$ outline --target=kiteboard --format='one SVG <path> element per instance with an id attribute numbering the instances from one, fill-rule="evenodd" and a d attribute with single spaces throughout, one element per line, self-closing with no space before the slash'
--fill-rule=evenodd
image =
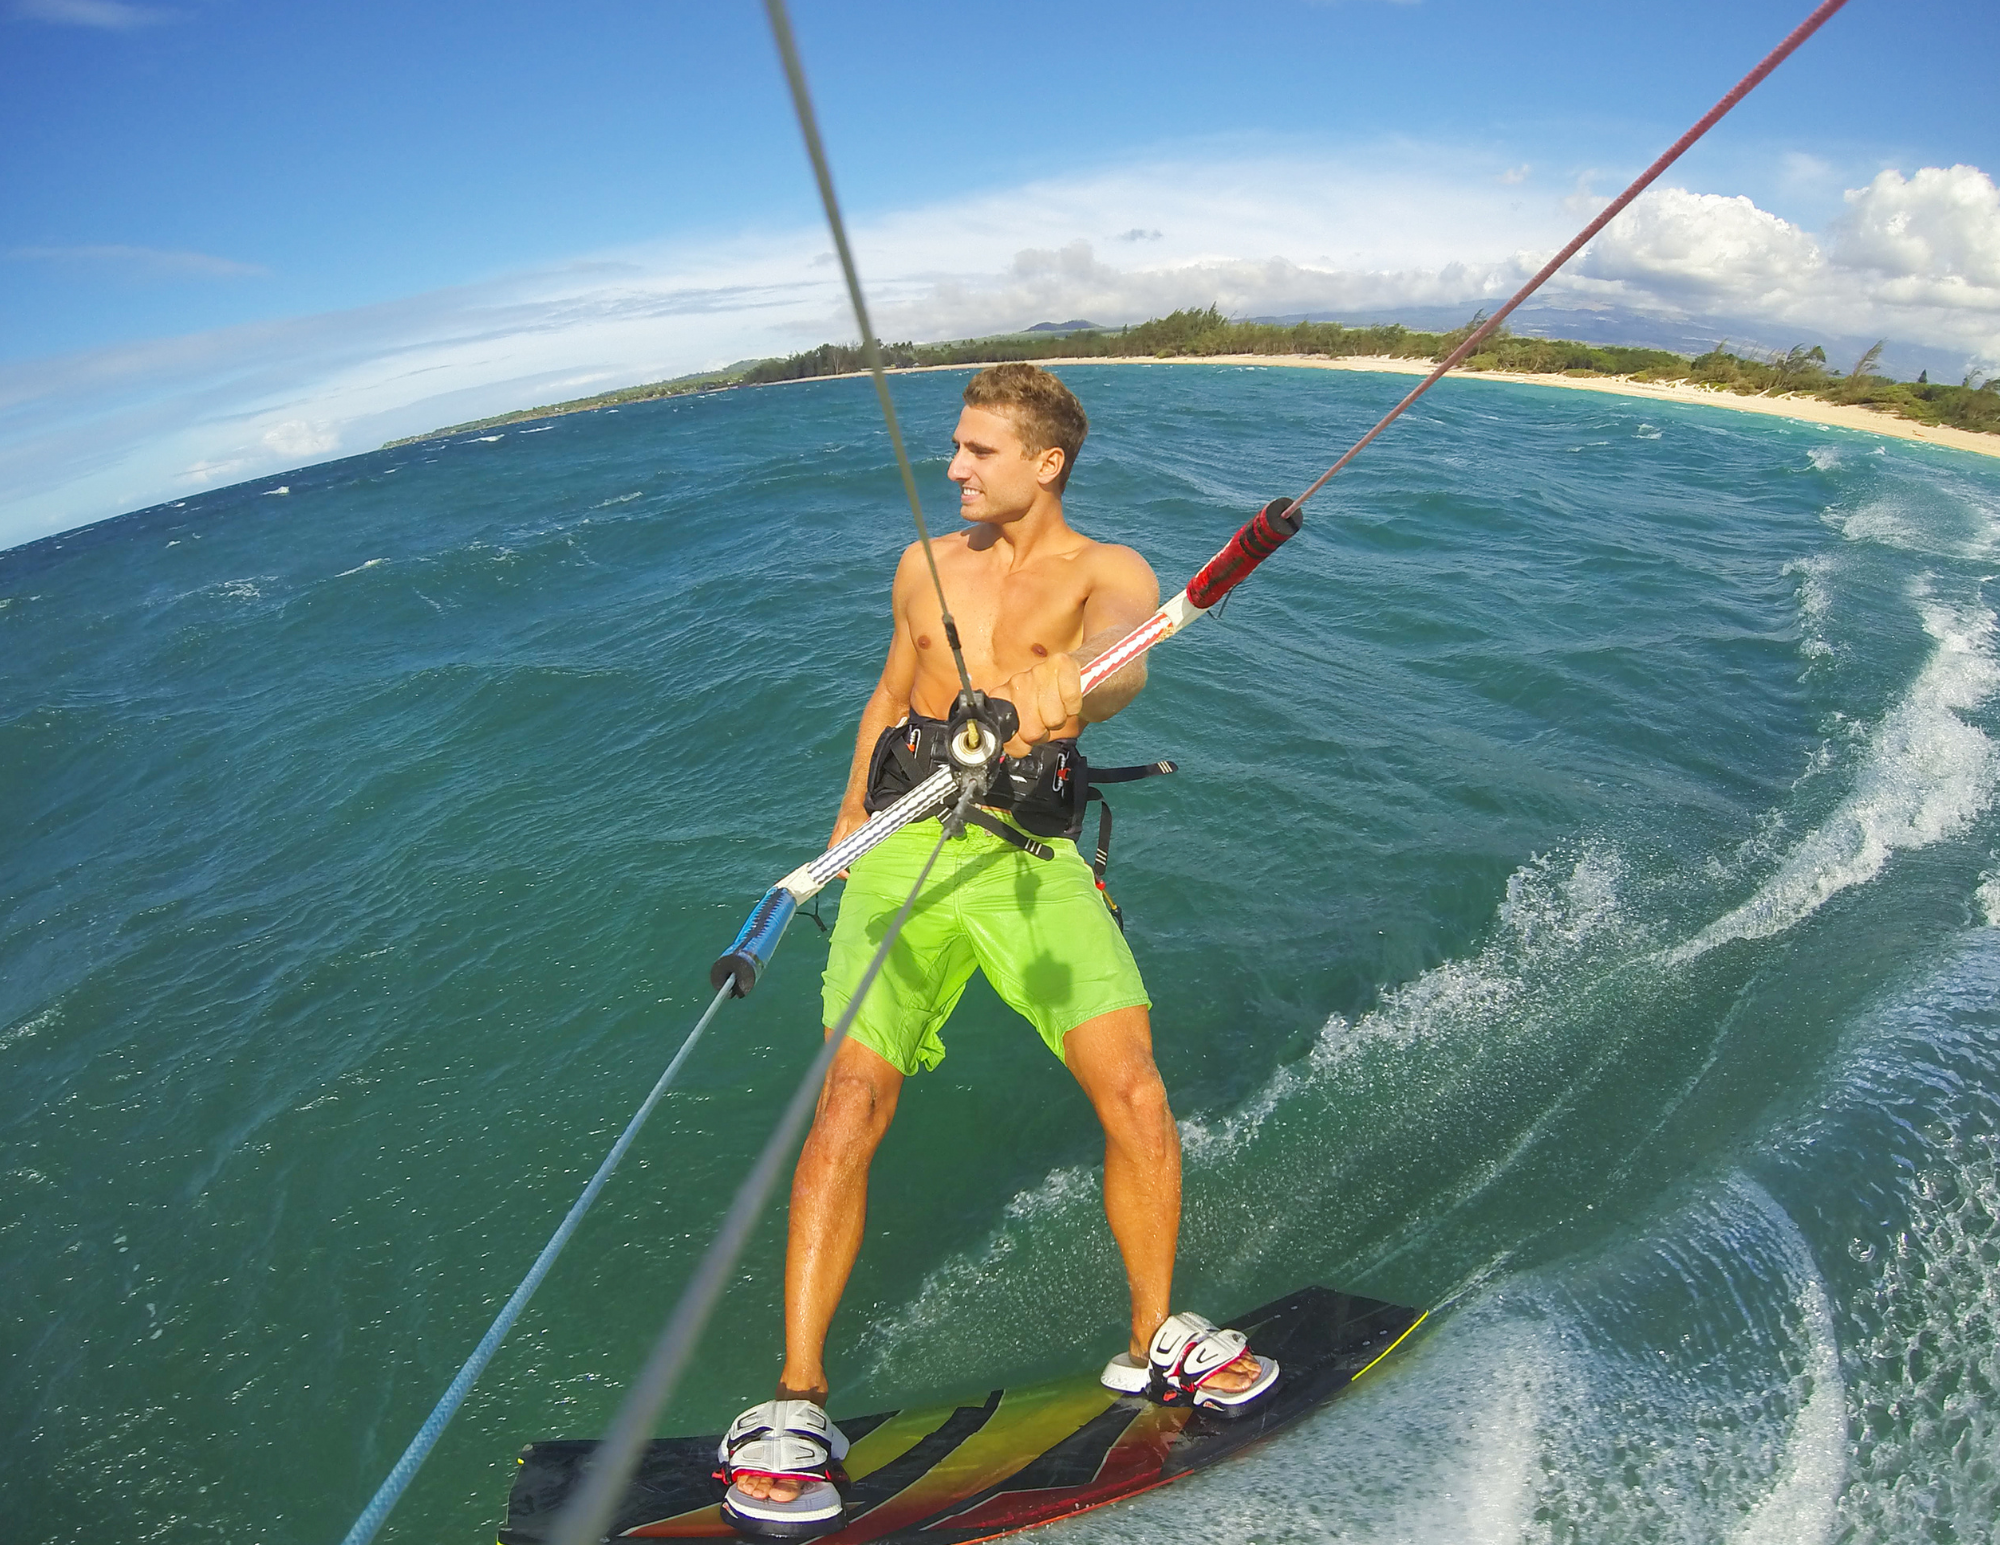
<path id="1" fill-rule="evenodd" d="M 1130 1497 L 1216 1463 L 1302 1419 L 1341 1393 L 1404 1341 L 1425 1317 L 1422 1311 L 1311 1286 L 1224 1323 L 1247 1333 L 1253 1350 L 1277 1358 L 1283 1373 L 1274 1389 L 1237 1418 L 1115 1394 L 1099 1384 L 1096 1370 L 1031 1386 L 994 1390 L 979 1404 L 940 1403 L 836 1420 L 852 1444 L 837 1482 L 845 1507 L 838 1531 L 819 1537 L 830 1545 L 970 1545 Z M 652 1441 L 604 1539 L 727 1539 L 736 1533 L 721 1517 L 722 1484 L 715 1476 L 720 1435 Z M 546 1545 L 597 1444 L 591 1441 L 561 1440 L 531 1444 L 521 1452 L 500 1545 Z"/>

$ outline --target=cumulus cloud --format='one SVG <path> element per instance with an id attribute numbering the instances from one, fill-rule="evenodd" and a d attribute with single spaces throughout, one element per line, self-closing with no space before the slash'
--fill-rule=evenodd
<path id="1" fill-rule="evenodd" d="M 1985 171 L 1962 165 L 1921 169 L 1909 179 L 1893 169 L 1845 195 L 1846 209 L 1822 239 L 1741 198 L 1668 189 L 1650 191 L 1601 234 L 1576 264 L 1577 280 L 1606 299 L 1665 314 L 1725 314 L 1753 317 L 1807 331 L 1882 335 L 1952 352 L 1988 372 L 2000 361 L 2000 191 Z"/>
<path id="2" fill-rule="evenodd" d="M 1641 286 L 1663 299 L 1709 307 L 1721 300 L 1767 310 L 1812 284 L 1824 262 L 1811 235 L 1762 209 L 1746 197 L 1699 194 L 1670 187 L 1641 197 L 1600 235 L 1580 259 L 1577 270 L 1587 276 Z"/>
<path id="3" fill-rule="evenodd" d="M 280 456 L 292 460 L 324 455 L 338 448 L 341 439 L 336 427 L 327 423 L 293 419 L 281 422 L 264 431 L 260 438 L 263 445 Z"/>
<path id="4" fill-rule="evenodd" d="M 1893 169 L 1881 172 L 1867 187 L 1846 192 L 1847 211 L 1834 228 L 1833 257 L 1847 268 L 1869 271 L 1895 283 L 1914 282 L 1916 288 L 1901 292 L 1951 304 L 1988 309 L 2000 301 L 2000 190 L 1985 173 L 1971 166 L 1957 165 L 1950 168 L 1922 168 L 1909 180 Z"/>

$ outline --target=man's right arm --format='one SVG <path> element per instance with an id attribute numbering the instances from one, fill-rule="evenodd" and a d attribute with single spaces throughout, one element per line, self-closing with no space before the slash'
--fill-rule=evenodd
<path id="1" fill-rule="evenodd" d="M 917 666 L 916 652 L 905 623 L 904 599 L 907 581 L 913 577 L 912 548 L 906 550 L 898 568 L 892 592 L 892 638 L 883 672 L 861 715 L 850 773 L 829 844 L 830 848 L 869 819 L 864 803 L 869 766 L 874 748 L 883 731 L 902 720 L 909 710 Z"/>

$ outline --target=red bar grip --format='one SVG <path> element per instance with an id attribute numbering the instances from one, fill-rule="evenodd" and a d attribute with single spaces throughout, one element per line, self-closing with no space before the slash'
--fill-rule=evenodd
<path id="1" fill-rule="evenodd" d="M 1294 500 L 1288 496 L 1275 499 L 1243 526 L 1220 552 L 1203 567 L 1186 588 L 1189 602 L 1204 611 L 1218 603 L 1224 596 L 1302 527 L 1303 508 L 1292 508 Z"/>

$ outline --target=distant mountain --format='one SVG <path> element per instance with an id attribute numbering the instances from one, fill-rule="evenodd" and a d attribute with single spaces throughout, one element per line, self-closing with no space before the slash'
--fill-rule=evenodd
<path id="1" fill-rule="evenodd" d="M 1041 322 L 1022 330 L 1029 333 L 1043 333 L 1062 334 L 1081 331 L 1105 331 L 1099 325 L 1089 321 L 1080 319 L 1061 322 Z"/>

